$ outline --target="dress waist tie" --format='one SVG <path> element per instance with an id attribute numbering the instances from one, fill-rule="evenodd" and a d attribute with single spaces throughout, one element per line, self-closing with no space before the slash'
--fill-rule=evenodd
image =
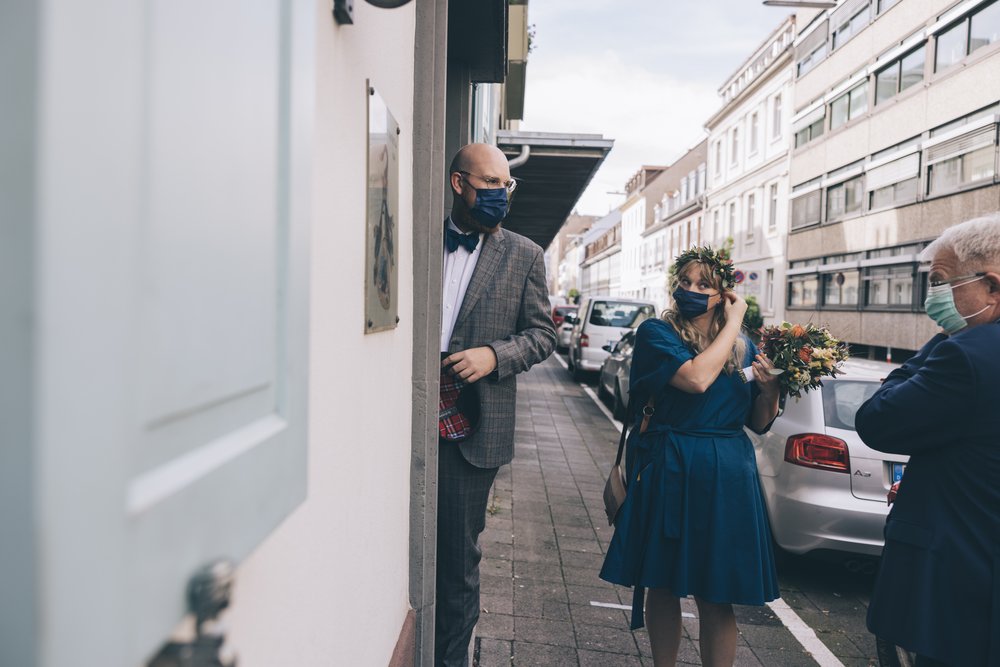
<path id="1" fill-rule="evenodd" d="M 686 466 L 682 450 L 676 439 L 677 435 L 699 438 L 731 438 L 738 437 L 743 433 L 742 429 L 703 428 L 697 429 L 679 428 L 663 424 L 654 424 L 638 436 L 634 442 L 638 449 L 650 452 L 653 448 L 653 438 L 644 438 L 640 436 L 649 433 L 665 434 L 668 445 L 662 446 L 658 457 L 653 458 L 653 464 L 658 466 L 658 473 L 664 477 L 673 476 L 673 488 L 668 488 L 668 506 L 664 514 L 663 531 L 668 539 L 679 537 L 683 506 L 686 501 L 685 485 Z M 634 631 L 644 626 L 644 607 L 645 587 L 636 584 L 634 588 L 632 606 L 630 628 Z M 667 457 L 668 447 L 676 454 L 677 469 L 671 471 Z"/>

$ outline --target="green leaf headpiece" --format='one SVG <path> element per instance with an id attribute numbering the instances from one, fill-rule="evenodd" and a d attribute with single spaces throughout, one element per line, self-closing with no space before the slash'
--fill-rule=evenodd
<path id="1" fill-rule="evenodd" d="M 669 275 L 672 285 L 679 279 L 681 268 L 690 262 L 697 262 L 709 266 L 714 273 L 719 276 L 725 289 L 732 290 L 736 284 L 734 265 L 726 248 L 716 250 L 709 246 L 694 246 L 679 255 L 669 269 Z"/>

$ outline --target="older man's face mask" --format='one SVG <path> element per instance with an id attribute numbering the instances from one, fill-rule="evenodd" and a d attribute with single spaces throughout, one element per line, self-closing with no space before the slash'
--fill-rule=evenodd
<path id="1" fill-rule="evenodd" d="M 989 305 L 970 315 L 962 315 L 955 306 L 953 290 L 959 287 L 973 283 L 983 279 L 984 274 L 978 273 L 936 283 L 932 283 L 928 288 L 927 296 L 925 300 L 925 308 L 927 315 L 937 323 L 944 331 L 950 335 L 962 330 L 968 325 L 967 320 L 972 318 L 988 309 Z M 954 285 L 950 283 L 961 280 L 965 281 Z"/>

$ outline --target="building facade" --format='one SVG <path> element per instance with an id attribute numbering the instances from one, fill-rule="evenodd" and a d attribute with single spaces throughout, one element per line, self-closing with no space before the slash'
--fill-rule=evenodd
<path id="1" fill-rule="evenodd" d="M 702 234 L 704 196 L 706 184 L 706 158 L 707 142 L 703 141 L 680 158 L 657 177 L 657 185 L 661 180 L 666 189 L 660 200 L 654 207 L 654 212 L 651 222 L 642 233 L 643 243 L 648 250 L 642 268 L 643 292 L 663 310 L 671 305 L 668 281 L 669 268 L 674 259 L 685 249 L 701 242 Z"/>
<path id="2" fill-rule="evenodd" d="M 998 177 L 997 127 L 1000 120 L 1000 2 L 985 0 L 848 0 L 801 23 L 795 43 L 794 134 L 791 160 L 790 233 L 788 238 L 787 305 L 790 318 L 823 322 L 871 358 L 905 358 L 934 333 L 934 324 L 922 313 L 927 274 L 916 258 L 922 248 L 948 226 L 1000 208 L 1000 181 Z"/>
<path id="3" fill-rule="evenodd" d="M 569 302 L 571 291 L 579 292 L 578 277 L 579 261 L 574 265 L 570 256 L 577 254 L 578 241 L 591 227 L 598 218 L 590 215 L 580 215 L 574 212 L 565 222 L 545 251 L 546 269 L 549 282 L 549 294 L 563 303 Z"/>
<path id="4" fill-rule="evenodd" d="M 653 261 L 654 242 L 645 238 L 643 233 L 653 222 L 655 207 L 662 197 L 667 187 L 667 182 L 658 178 L 667 167 L 661 166 L 642 166 L 629 180 L 625 185 L 626 200 L 620 207 L 622 219 L 621 229 L 622 269 L 621 296 L 649 299 L 649 280 L 644 278 L 645 269 Z"/>
<path id="5" fill-rule="evenodd" d="M 793 45 L 796 23 L 793 15 L 780 24 L 719 90 L 724 106 L 705 123 L 708 131 L 708 183 L 705 237 L 718 247 L 731 243 L 733 260 L 737 269 L 737 293 L 757 300 L 766 323 L 780 323 L 784 317 L 784 281 L 785 253 L 788 226 L 787 215 L 790 134 L 789 125 L 793 80 Z"/>
<path id="6" fill-rule="evenodd" d="M 622 287 L 622 215 L 620 209 L 614 209 L 609 214 L 595 222 L 587 233 L 579 239 L 582 257 L 578 254 L 568 256 L 570 263 L 579 259 L 580 285 L 581 296 L 590 296 L 603 295 L 620 296 Z"/>

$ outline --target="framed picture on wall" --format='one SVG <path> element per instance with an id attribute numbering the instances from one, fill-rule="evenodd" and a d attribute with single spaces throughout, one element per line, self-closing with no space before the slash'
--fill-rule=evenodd
<path id="1" fill-rule="evenodd" d="M 372 84 L 366 81 L 366 94 L 368 103 L 366 229 L 365 300 L 365 333 L 372 333 L 396 328 L 398 321 L 398 269 L 399 127 L 384 101 Z"/>

